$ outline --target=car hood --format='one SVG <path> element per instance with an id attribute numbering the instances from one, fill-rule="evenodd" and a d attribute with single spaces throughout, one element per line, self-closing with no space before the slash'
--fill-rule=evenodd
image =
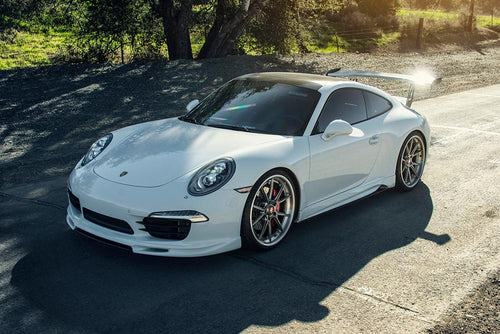
<path id="1" fill-rule="evenodd" d="M 268 142 L 283 140 L 282 136 L 249 133 L 197 125 L 181 121 L 175 118 L 138 125 L 129 136 L 117 143 L 111 143 L 110 147 L 95 161 L 94 172 L 101 177 L 114 182 L 128 185 L 144 187 L 154 187 L 166 184 L 216 159 L 227 156 L 239 150 L 243 151 Z"/>

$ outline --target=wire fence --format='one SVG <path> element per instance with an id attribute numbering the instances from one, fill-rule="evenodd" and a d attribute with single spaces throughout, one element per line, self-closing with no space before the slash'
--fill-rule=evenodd
<path id="1" fill-rule="evenodd" d="M 423 31 L 423 20 L 414 28 L 413 27 L 409 28 L 406 24 L 403 28 L 399 25 L 390 25 L 358 29 L 352 29 L 336 30 L 332 38 L 337 47 L 338 52 L 348 46 L 353 42 L 360 44 L 368 42 L 376 42 L 381 39 L 383 34 L 403 33 L 407 36 L 415 36 L 415 47 L 420 49 Z M 365 45 L 366 49 L 367 48 L 373 45 Z"/>

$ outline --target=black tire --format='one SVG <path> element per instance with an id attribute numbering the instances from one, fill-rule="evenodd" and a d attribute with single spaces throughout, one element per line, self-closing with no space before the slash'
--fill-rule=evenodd
<path id="1" fill-rule="evenodd" d="M 241 225 L 241 234 L 242 244 L 243 248 L 268 250 L 274 248 L 282 241 L 289 231 L 294 219 L 297 194 L 296 187 L 289 174 L 282 170 L 271 170 L 258 179 L 250 192 L 245 205 Z M 270 193 L 272 198 L 268 198 Z"/>
<path id="2" fill-rule="evenodd" d="M 408 135 L 402 145 L 398 156 L 396 168 L 396 189 L 400 191 L 407 192 L 415 188 L 421 180 L 426 160 L 426 151 L 425 140 L 421 133 L 416 130 Z"/>

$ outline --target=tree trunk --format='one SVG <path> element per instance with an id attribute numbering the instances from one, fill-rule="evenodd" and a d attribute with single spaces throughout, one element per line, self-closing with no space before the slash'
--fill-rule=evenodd
<path id="1" fill-rule="evenodd" d="M 302 37 L 301 30 L 300 5 L 299 0 L 295 0 L 294 7 L 295 5 L 295 16 L 297 25 L 295 35 L 298 45 L 300 53 L 310 53 L 310 52 L 304 42 L 304 40 Z M 336 34 L 337 44 L 337 53 L 339 52 L 338 37 Z"/>
<path id="2" fill-rule="evenodd" d="M 121 63 L 124 64 L 124 44 L 122 40 L 120 42 L 121 61 Z"/>
<path id="3" fill-rule="evenodd" d="M 233 49 L 236 42 L 243 32 L 248 22 L 255 17 L 270 0 L 240 0 L 240 5 L 238 10 L 232 17 L 227 17 L 227 0 L 218 0 L 217 3 L 216 17 L 213 25 L 208 34 L 204 44 L 197 58 L 208 58 L 223 57 L 229 54 Z"/>
<path id="4" fill-rule="evenodd" d="M 199 52 L 198 57 L 200 59 L 204 58 L 208 58 L 208 51 L 212 46 L 216 38 L 219 31 L 224 23 L 225 14 L 226 10 L 226 4 L 224 0 L 218 0 L 216 10 L 216 16 L 213 24 L 209 32 L 206 37 L 205 42 Z"/>
<path id="5" fill-rule="evenodd" d="M 170 60 L 181 59 L 192 59 L 192 51 L 189 31 L 192 6 L 192 0 L 184 0 L 180 1 L 180 4 L 175 4 L 173 0 L 160 0 L 159 3 L 158 10 L 163 22 L 164 33 L 166 37 L 169 57 Z"/>

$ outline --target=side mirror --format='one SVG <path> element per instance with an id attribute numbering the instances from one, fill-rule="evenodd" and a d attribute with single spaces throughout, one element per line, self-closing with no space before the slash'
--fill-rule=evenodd
<path id="1" fill-rule="evenodd" d="M 198 99 L 194 99 L 196 100 L 193 100 L 187 104 L 186 108 L 188 112 L 192 111 L 200 102 Z"/>
<path id="2" fill-rule="evenodd" d="M 328 141 L 332 139 L 337 136 L 344 135 L 348 135 L 352 133 L 353 132 L 353 128 L 348 122 L 341 120 L 335 120 L 329 123 L 329 124 L 322 135 L 322 139 L 326 141 Z"/>

